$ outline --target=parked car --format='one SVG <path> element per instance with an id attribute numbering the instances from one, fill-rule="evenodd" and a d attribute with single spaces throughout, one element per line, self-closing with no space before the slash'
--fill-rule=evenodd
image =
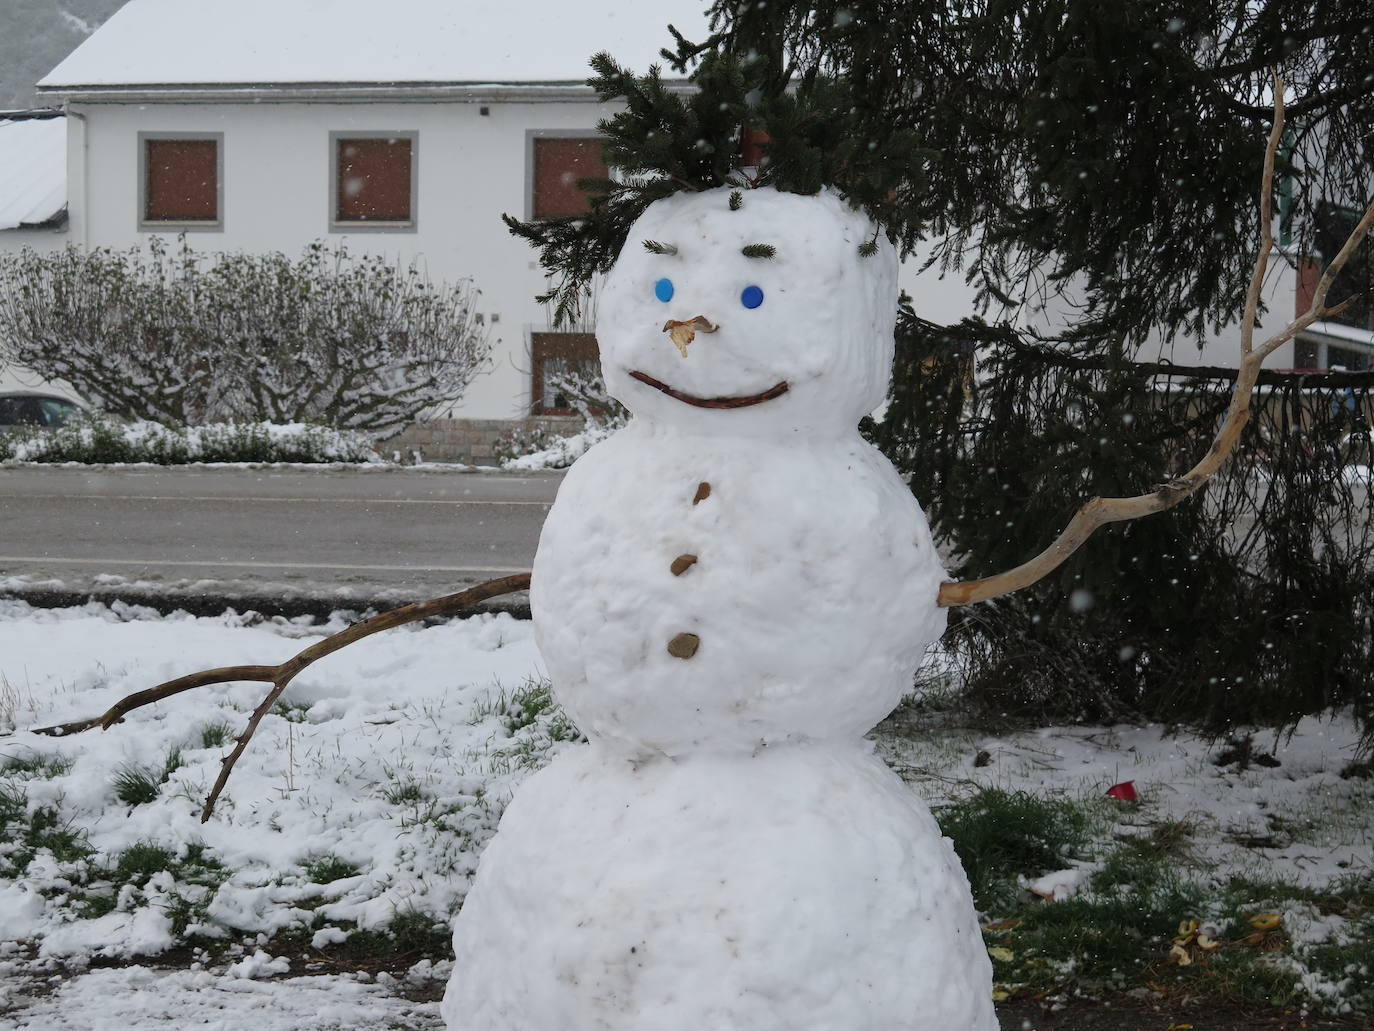
<path id="1" fill-rule="evenodd" d="M 30 391 L 0 391 L 0 431 L 20 427 L 34 427 L 55 428 L 63 426 L 84 414 L 85 410 L 82 406 L 60 395 Z"/>

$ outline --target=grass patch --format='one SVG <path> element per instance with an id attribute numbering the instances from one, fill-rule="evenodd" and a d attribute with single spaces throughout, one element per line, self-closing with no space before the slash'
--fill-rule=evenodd
<path id="1" fill-rule="evenodd" d="M 400 778 L 392 782 L 383 792 L 383 797 L 385 801 L 394 806 L 419 803 L 425 800 L 428 796 L 420 784 L 412 778 Z"/>
<path id="2" fill-rule="evenodd" d="M 44 755 L 35 752 L 25 755 L 0 756 L 0 775 L 11 777 L 21 777 L 31 779 L 52 779 L 65 774 L 70 771 L 74 764 L 72 759 L 59 755 Z"/>
<path id="3" fill-rule="evenodd" d="M 543 724 L 547 726 L 547 736 L 552 741 L 577 741 L 582 739 L 582 734 L 556 703 L 550 681 L 529 679 L 520 687 L 508 692 L 504 688 L 494 696 L 489 696 L 475 705 L 470 723 L 475 724 L 491 716 L 498 717 L 508 734 L 513 736 L 524 730 Z"/>
<path id="4" fill-rule="evenodd" d="M 279 699 L 269 711 L 271 715 L 277 716 L 289 722 L 296 723 L 306 722 L 309 706 L 300 703 L 290 702 L 285 699 Z"/>
<path id="5" fill-rule="evenodd" d="M 1170 819 L 1152 825 L 1146 834 L 1138 836 L 1118 836 L 1125 849 L 1146 859 L 1173 860 L 1190 864 L 1195 861 L 1192 845 L 1196 827 L 1191 821 L 1184 819 Z"/>
<path id="6" fill-rule="evenodd" d="M 1020 904 L 1014 913 L 1019 924 L 997 943 L 1011 949 L 1016 961 L 1011 971 L 1018 982 L 1049 988 L 1070 973 L 1076 983 L 1091 990 L 1119 991 L 1139 984 L 1144 968 L 1166 956 L 1167 945 L 1181 921 L 1204 914 L 1207 894 L 1203 887 L 1178 875 L 1172 864 L 1122 849 L 1111 855 L 1091 877 L 1087 889 L 1072 897 L 1048 904 Z"/>
<path id="7" fill-rule="evenodd" d="M 228 722 L 220 720 L 206 724 L 202 727 L 199 735 L 201 747 L 206 749 L 223 747 L 234 738 L 233 730 Z"/>
<path id="8" fill-rule="evenodd" d="M 1374 884 L 1358 880 L 1323 891 L 1272 880 L 1236 878 L 1219 885 L 1202 878 L 1173 852 L 1142 836 L 1112 850 L 1077 895 L 1053 903 L 1018 901 L 1004 918 L 984 929 L 999 986 L 1037 996 L 1071 989 L 1077 993 L 1106 994 L 1144 988 L 1181 998 L 1207 998 L 1240 1006 L 1298 1008 L 1337 1012 L 1349 1007 L 1361 1012 L 1374 1004 Z M 1260 934 L 1249 919 L 1263 913 L 1297 913 L 1345 917 L 1340 943 L 1294 945 L 1294 929 L 1283 924 Z M 1210 951 L 1201 949 L 1183 931 L 1198 920 L 1210 938 L 1222 944 Z M 1176 828 L 1165 827 L 1160 837 L 1176 845 Z M 1187 964 L 1171 950 L 1180 942 Z"/>
<path id="9" fill-rule="evenodd" d="M 112 787 L 117 798 L 129 806 L 134 806 L 151 803 L 157 798 L 162 785 L 168 781 L 173 773 L 183 765 L 182 755 L 179 749 L 174 748 L 169 751 L 160 768 L 128 764 L 119 768 L 115 773 L 112 782 Z"/>
<path id="10" fill-rule="evenodd" d="M 1064 867 L 1066 860 L 1079 857 L 1088 840 L 1091 817 L 1085 803 L 1040 798 L 1023 791 L 1011 792 L 988 788 L 964 801 L 938 809 L 934 814 L 944 835 L 950 838 L 970 881 L 975 901 L 981 910 L 1001 912 L 1017 899 L 1017 876 L 1033 876 Z"/>
<path id="11" fill-rule="evenodd" d="M 335 881 L 358 876 L 362 872 L 357 866 L 333 854 L 325 854 L 308 860 L 305 866 L 306 875 L 313 884 L 328 884 Z"/>
<path id="12" fill-rule="evenodd" d="M 0 877 L 14 878 L 24 873 L 40 852 L 48 851 L 58 863 L 69 864 L 87 858 L 93 851 L 83 831 L 72 828 L 70 821 L 64 819 L 57 807 L 39 806 L 30 810 L 27 794 L 22 786 L 14 783 L 0 783 L 0 841 L 10 847 L 0 852 Z"/>
<path id="13" fill-rule="evenodd" d="M 114 911 L 129 889 L 145 890 L 157 875 L 165 872 L 171 876 L 170 884 L 161 885 L 156 904 L 162 907 L 171 921 L 174 935 L 182 935 L 194 923 L 206 922 L 209 903 L 215 891 L 228 875 L 221 863 L 210 854 L 205 843 L 193 842 L 178 850 L 147 841 L 135 843 L 107 863 L 92 870 L 86 883 L 73 893 L 76 914 L 83 919 L 94 919 Z M 135 893 L 129 903 L 136 905 L 141 898 Z"/>
<path id="14" fill-rule="evenodd" d="M 344 944 L 347 949 L 365 959 L 382 960 L 393 963 L 399 958 L 423 957 L 452 958 L 451 929 L 448 921 L 412 908 L 408 908 L 397 912 L 390 924 L 378 930 L 355 929 L 350 932 Z"/>

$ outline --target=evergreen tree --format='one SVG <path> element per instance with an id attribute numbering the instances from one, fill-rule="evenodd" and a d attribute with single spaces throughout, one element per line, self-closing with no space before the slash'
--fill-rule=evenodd
<path id="1" fill-rule="evenodd" d="M 837 0 L 749 3 L 715 0 L 710 10 L 712 36 L 695 44 L 679 37 L 674 59 L 679 68 L 713 53 L 766 53 L 772 90 L 788 79 L 805 84 L 827 75 L 843 83 L 856 108 L 842 116 L 848 128 L 879 147 L 897 133 L 919 140 L 926 160 L 910 170 L 910 189 L 869 209 L 904 245 L 929 235 L 939 259 L 963 267 L 989 298 L 1011 303 L 1073 278 L 1086 301 L 1067 337 L 1092 342 L 1229 323 L 1240 311 L 1257 236 L 1254 194 L 1272 106 L 1271 73 L 1278 69 L 1296 100 L 1289 105 L 1283 209 L 1314 211 L 1319 200 L 1358 204 L 1374 177 L 1374 7 L 1364 0 L 1115 0 Z"/>

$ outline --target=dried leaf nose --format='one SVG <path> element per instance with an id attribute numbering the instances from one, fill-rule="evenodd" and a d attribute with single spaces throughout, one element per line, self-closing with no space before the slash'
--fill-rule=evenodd
<path id="1" fill-rule="evenodd" d="M 669 333 L 671 340 L 678 349 L 682 358 L 686 358 L 688 354 L 688 345 L 694 340 L 696 332 L 711 333 L 717 331 L 719 327 L 704 316 L 699 315 L 689 320 L 668 320 L 663 327 L 663 331 Z"/>

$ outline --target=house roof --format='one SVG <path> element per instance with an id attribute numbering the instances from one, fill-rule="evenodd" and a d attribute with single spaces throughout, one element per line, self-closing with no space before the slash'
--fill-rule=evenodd
<path id="1" fill-rule="evenodd" d="M 66 206 L 66 119 L 61 117 L 11 119 L 0 115 L 0 231 L 52 223 L 62 214 Z"/>
<path id="2" fill-rule="evenodd" d="M 589 75 L 589 56 L 603 49 L 639 72 L 660 61 L 658 50 L 672 41 L 666 27 L 670 21 L 689 36 L 705 34 L 701 4 L 692 0 L 644 0 L 595 6 L 559 0 L 181 0 L 130 0 L 37 85 L 40 89 L 66 93 L 93 89 L 210 86 L 381 84 L 582 84 Z"/>
<path id="3" fill-rule="evenodd" d="M 1330 321 L 1316 321 L 1298 335 L 1303 336 L 1320 336 L 1368 346 L 1374 345 L 1374 330 L 1354 326 Z"/>

